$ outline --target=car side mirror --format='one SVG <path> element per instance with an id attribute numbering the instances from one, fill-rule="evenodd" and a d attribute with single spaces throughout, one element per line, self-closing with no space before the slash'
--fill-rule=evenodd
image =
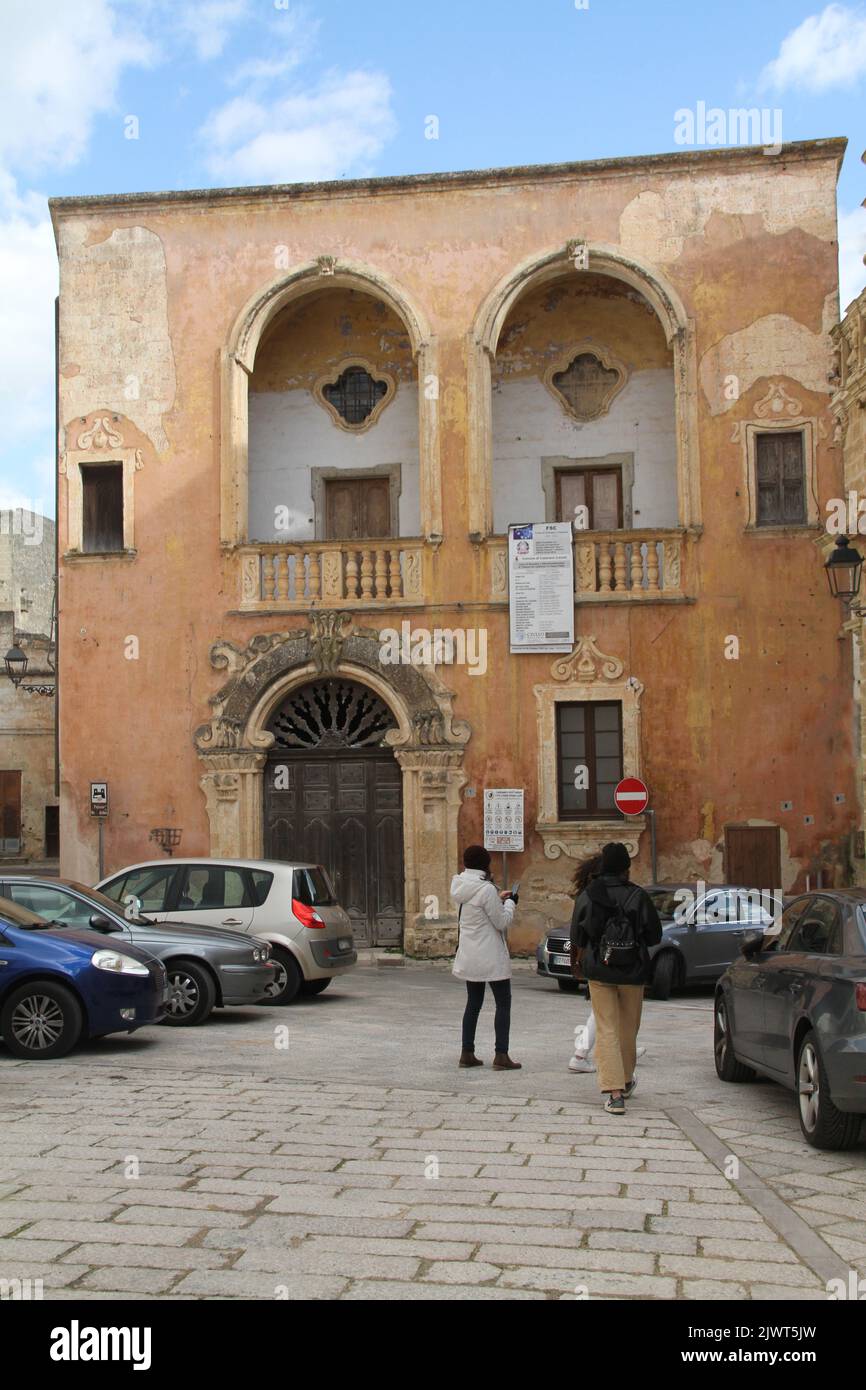
<path id="1" fill-rule="evenodd" d="M 763 931 L 747 931 L 741 944 L 741 953 L 744 957 L 749 958 L 757 954 L 763 949 L 764 937 Z"/>
<path id="2" fill-rule="evenodd" d="M 102 914 L 97 913 L 92 915 L 89 920 L 89 925 L 91 929 L 106 933 L 119 932 L 122 930 L 113 920 Z"/>

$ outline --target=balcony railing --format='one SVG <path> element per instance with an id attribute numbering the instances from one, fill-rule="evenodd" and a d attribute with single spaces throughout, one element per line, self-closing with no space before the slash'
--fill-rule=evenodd
<path id="1" fill-rule="evenodd" d="M 307 609 L 316 605 L 366 606 L 382 604 L 409 605 L 422 603 L 424 592 L 424 541 L 420 538 L 395 538 L 386 540 L 334 542 L 305 542 L 297 544 L 256 543 L 240 548 L 240 609 L 247 610 Z"/>
<path id="2" fill-rule="evenodd" d="M 660 601 L 685 598 L 684 575 L 685 532 L 678 529 L 643 529 L 633 530 L 577 532 L 574 541 L 575 602 L 598 601 Z M 489 543 L 491 551 L 491 595 L 494 600 L 508 599 L 507 539 L 495 536 Z"/>

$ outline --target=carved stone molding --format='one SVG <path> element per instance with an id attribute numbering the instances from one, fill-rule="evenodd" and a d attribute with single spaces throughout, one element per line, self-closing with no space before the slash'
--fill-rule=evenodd
<path id="1" fill-rule="evenodd" d="M 75 446 L 79 450 L 86 451 L 92 449 L 101 452 L 122 446 L 123 442 L 122 434 L 118 430 L 114 429 L 108 416 L 96 416 L 88 428 L 79 434 Z"/>
<path id="2" fill-rule="evenodd" d="M 754 405 L 754 414 L 758 419 L 779 418 L 792 420 L 800 417 L 802 413 L 802 403 L 788 393 L 782 381 L 771 381 L 766 395 Z"/>
<path id="3" fill-rule="evenodd" d="M 82 465 L 90 467 L 122 465 L 123 525 L 123 552 L 130 556 L 134 551 L 135 474 L 143 468 L 142 447 L 123 444 L 122 417 L 102 410 L 93 415 L 80 418 L 64 432 L 67 438 L 71 432 L 75 445 L 60 452 L 59 473 L 66 478 L 65 503 L 67 511 L 67 556 L 78 556 L 84 549 L 84 511 Z"/>
<path id="4" fill-rule="evenodd" d="M 558 681 L 578 682 L 584 684 L 591 683 L 598 680 L 615 681 L 622 675 L 623 663 L 616 657 L 606 655 L 597 647 L 595 635 L 577 637 L 574 649 L 570 654 L 557 658 L 551 666 L 551 675 Z"/>
<path id="5" fill-rule="evenodd" d="M 312 392 L 314 398 L 326 411 L 334 424 L 341 429 L 353 435 L 364 433 L 376 423 L 384 410 L 395 397 L 397 382 L 392 374 L 379 368 L 366 358 L 351 356 L 342 359 L 313 383 Z M 345 419 L 327 395 L 328 388 L 336 385 L 345 372 L 353 368 L 360 368 L 376 383 L 384 383 L 385 389 L 379 400 L 372 407 L 368 415 L 362 421 L 354 422 Z"/>
<path id="6" fill-rule="evenodd" d="M 261 858 L 264 852 L 263 775 L 274 736 L 266 727 L 272 712 L 289 691 L 327 673 L 369 685 L 390 707 L 398 725 L 383 736 L 382 746 L 393 750 L 403 775 L 403 815 L 405 948 L 414 954 L 440 955 L 443 940 L 454 927 L 447 900 L 451 881 L 459 867 L 457 826 L 466 774 L 463 767 L 465 745 L 471 734 L 469 723 L 453 718 L 453 696 L 431 667 L 381 663 L 382 639 L 376 628 L 351 628 L 351 615 L 337 609 L 311 612 L 309 628 L 255 635 L 244 648 L 224 639 L 210 647 L 213 669 L 229 671 L 229 679 L 210 700 L 213 716 L 196 730 L 194 740 L 204 768 L 200 783 L 205 795 L 213 856 Z M 429 898 L 440 903 L 435 923 L 429 923 L 423 908 Z"/>
<path id="7" fill-rule="evenodd" d="M 607 414 L 613 401 L 628 382 L 628 368 L 606 348 L 589 341 L 583 341 L 572 346 L 547 368 L 543 377 L 544 384 L 562 408 L 580 423 L 590 422 Z M 563 379 L 573 368 L 579 375 L 567 385 Z M 596 364 L 596 379 L 593 379 L 592 361 Z"/>
<path id="8" fill-rule="evenodd" d="M 563 855 L 579 859 L 594 853 L 610 840 L 620 840 L 627 844 L 631 857 L 638 855 L 641 836 L 646 827 L 645 817 L 629 818 L 627 823 L 617 816 L 581 820 L 560 818 L 556 708 L 558 704 L 618 701 L 621 707 L 622 730 L 623 776 L 640 775 L 640 702 L 644 687 L 637 677 L 624 675 L 624 661 L 600 651 L 594 635 L 578 636 L 573 651 L 555 660 L 550 668 L 554 683 L 533 686 L 536 701 L 538 762 L 538 811 L 535 829 L 543 841 L 545 857 L 555 859 Z"/>

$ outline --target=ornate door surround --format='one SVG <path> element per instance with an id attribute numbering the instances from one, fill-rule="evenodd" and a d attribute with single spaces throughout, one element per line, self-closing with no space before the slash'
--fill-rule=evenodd
<path id="1" fill-rule="evenodd" d="M 452 695 L 430 666 L 381 664 L 381 634 L 373 628 L 353 628 L 351 613 L 322 610 L 309 614 L 310 627 L 254 636 L 244 649 L 225 639 L 214 643 L 209 654 L 212 667 L 230 672 L 228 682 L 210 698 L 213 716 L 196 730 L 194 740 L 203 768 L 201 779 L 210 826 L 210 852 L 213 856 L 259 858 L 263 855 L 263 778 L 269 750 L 276 740 L 267 728 L 271 716 L 292 690 L 324 676 L 339 676 L 374 690 L 392 711 L 397 727 L 384 734 L 383 746 L 393 748 L 403 776 L 403 803 L 405 950 L 412 955 L 451 955 L 456 947 L 456 920 L 449 899 L 450 878 L 459 870 L 457 829 L 461 788 L 466 780 L 463 751 L 472 731 L 467 722 L 453 719 Z"/>

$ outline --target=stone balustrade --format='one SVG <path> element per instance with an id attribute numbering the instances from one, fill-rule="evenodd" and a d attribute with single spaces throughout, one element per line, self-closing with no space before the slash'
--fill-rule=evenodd
<path id="1" fill-rule="evenodd" d="M 349 542 L 256 543 L 240 548 L 240 608 L 244 611 L 306 609 L 320 603 L 324 606 L 338 604 L 347 608 L 394 603 L 405 606 L 424 602 L 424 541 L 419 538 L 397 538 L 393 539 Z"/>
<path id="2" fill-rule="evenodd" d="M 579 602 L 592 601 L 660 601 L 685 597 L 683 576 L 685 532 L 679 529 L 642 529 L 609 531 L 581 531 L 574 534 L 575 601 Z M 495 600 L 508 600 L 507 543 L 504 537 L 494 537 L 488 543 L 491 553 L 491 597 Z"/>

